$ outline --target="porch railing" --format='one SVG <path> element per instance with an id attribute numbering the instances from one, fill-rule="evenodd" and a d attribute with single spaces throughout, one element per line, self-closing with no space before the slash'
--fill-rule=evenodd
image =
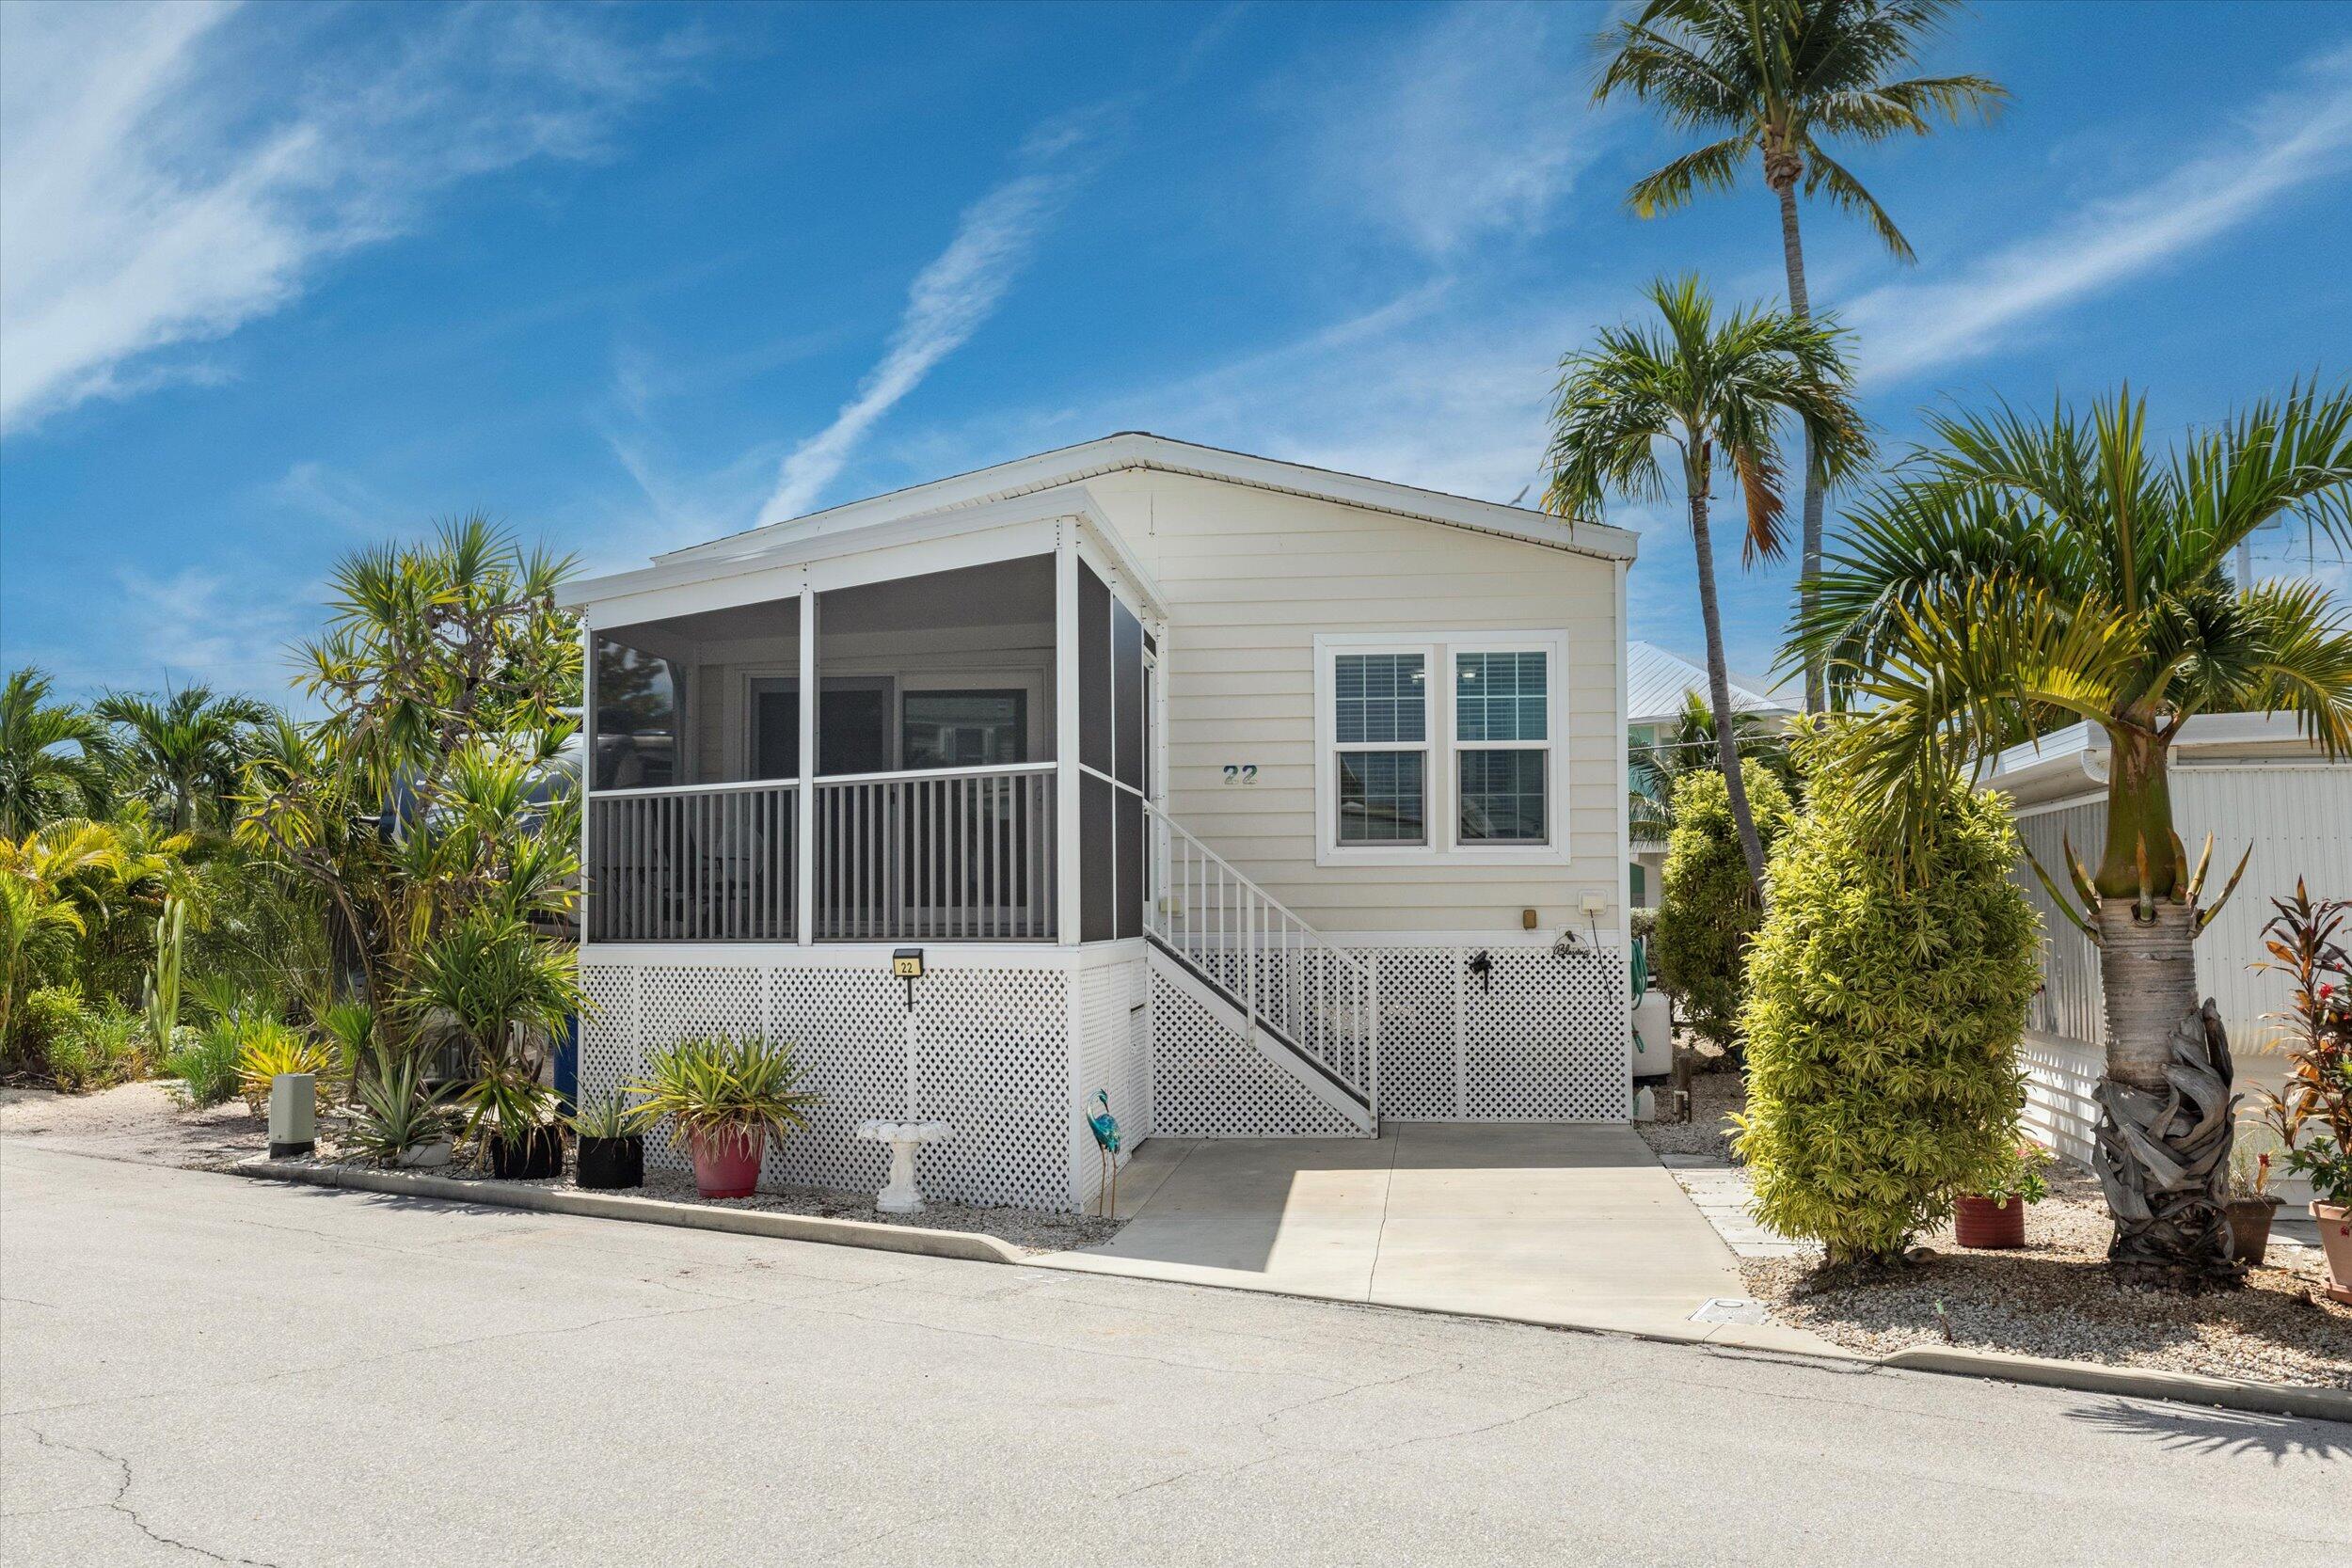
<path id="1" fill-rule="evenodd" d="M 1153 883 L 1146 915 L 1146 931 L 1232 1000 L 1253 1028 L 1266 1025 L 1369 1107 L 1377 1107 L 1378 1011 L 1375 976 L 1368 963 L 1338 947 L 1159 809 L 1146 802 L 1153 837 Z"/>
<path id="2" fill-rule="evenodd" d="M 814 784 L 813 933 L 818 941 L 1052 941 L 1056 934 L 1055 767 L 1048 764 L 820 778 Z M 766 781 L 590 793 L 588 800 L 588 939 L 599 942 L 797 941 L 797 781 Z"/>
<path id="3" fill-rule="evenodd" d="M 796 783 L 768 781 L 747 784 L 678 786 L 589 794 L 587 933 L 590 941 L 792 941 L 796 935 Z"/>
<path id="4" fill-rule="evenodd" d="M 816 935 L 825 941 L 891 940 L 1051 941 L 1056 933 L 1055 764 L 820 778 L 816 784 Z"/>

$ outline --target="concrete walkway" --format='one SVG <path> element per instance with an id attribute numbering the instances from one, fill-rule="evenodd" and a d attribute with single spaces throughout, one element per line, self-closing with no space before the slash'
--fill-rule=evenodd
<path id="1" fill-rule="evenodd" d="M 1579 1125 L 1389 1123 L 1380 1140 L 1150 1140 L 1121 1177 L 1120 1212 L 1133 1217 L 1109 1243 L 1036 1259 L 1050 1267 L 1596 1328 L 1698 1338 L 1709 1328 L 1692 1315 L 1711 1300 L 1745 1297 L 1732 1251 L 1646 1146 L 1627 1128 Z M 1798 1332 L 1746 1324 L 1740 1338 L 1787 1335 L 1787 1350 L 1828 1350 L 1823 1341 Z"/>

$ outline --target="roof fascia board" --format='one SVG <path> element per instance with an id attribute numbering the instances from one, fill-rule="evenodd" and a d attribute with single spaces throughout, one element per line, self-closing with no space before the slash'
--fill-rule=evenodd
<path id="1" fill-rule="evenodd" d="M 587 612 L 592 624 L 611 626 L 658 618 L 631 606 L 617 618 L 605 608 L 677 590 L 724 583 L 724 602 L 755 602 L 772 595 L 772 580 L 781 573 L 813 577 L 820 589 L 850 585 L 843 574 L 821 570 L 827 563 L 904 547 L 999 531 L 1009 535 L 974 552 L 957 552 L 959 565 L 1033 553 L 1038 534 L 1024 525 L 1051 524 L 1073 517 L 1090 517 L 1107 533 L 1109 529 L 1090 496 L 1064 491 L 1012 498 L 982 506 L 907 517 L 805 540 L 780 541 L 772 549 L 747 556 L 660 562 L 649 567 L 575 581 L 561 591 L 560 603 Z M 952 567 L 908 562 L 876 574 L 858 574 L 859 580 L 872 581 Z"/>
<path id="2" fill-rule="evenodd" d="M 858 526 L 870 518 L 960 507 L 971 499 L 1071 483 L 1123 467 L 1138 467 L 1241 483 L 1489 533 L 1604 559 L 1631 561 L 1638 553 L 1639 534 L 1597 522 L 1568 522 L 1517 508 L 1335 471 L 1137 434 L 1125 434 L 1042 453 L 858 501 L 657 557 L 665 562 L 761 553 L 782 538 Z"/>

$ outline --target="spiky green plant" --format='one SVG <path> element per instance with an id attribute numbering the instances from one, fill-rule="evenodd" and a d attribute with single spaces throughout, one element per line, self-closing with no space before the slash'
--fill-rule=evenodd
<path id="1" fill-rule="evenodd" d="M 1748 1102 L 1737 1146 L 1753 1177 L 1757 1216 L 1783 1235 L 1823 1242 L 1832 1261 L 1889 1259 L 1949 1212 L 1956 1195 L 1994 1192 L 2014 1179 L 2024 1082 L 2015 1049 L 2038 979 L 2039 919 L 2011 878 L 2017 842 L 2001 798 L 1975 793 L 1955 775 L 1933 797 L 1921 862 L 1907 878 L 1886 849 L 1888 823 L 1848 763 L 1852 736 L 1829 731 L 1801 743 L 1810 801 L 1773 852 L 1769 912 L 1747 958 L 1747 999 L 1740 1019 L 1747 1043 Z"/>
<path id="2" fill-rule="evenodd" d="M 389 1055 L 371 1050 L 371 1060 L 357 1078 L 352 1120 L 343 1139 L 354 1151 L 379 1164 L 392 1164 L 411 1149 L 427 1147 L 452 1135 L 457 1121 L 446 1101 L 447 1088 L 428 1086 L 423 1054 L 409 1050 Z"/>
<path id="3" fill-rule="evenodd" d="M 142 1012 L 151 1049 L 159 1060 L 173 1052 L 181 1013 L 183 966 L 186 924 L 186 901 L 168 896 L 154 927 L 155 960 L 143 983 Z"/>
<path id="4" fill-rule="evenodd" d="M 776 1137 L 806 1125 L 808 1111 L 821 1101 L 821 1095 L 800 1087 L 801 1071 L 792 1046 L 771 1045 L 760 1036 L 722 1033 L 687 1038 L 649 1053 L 645 1078 L 625 1086 L 639 1101 L 628 1112 L 630 1125 L 650 1132 L 666 1117 L 674 1142 L 683 1149 L 694 1143 L 742 1139 L 757 1129 Z"/>

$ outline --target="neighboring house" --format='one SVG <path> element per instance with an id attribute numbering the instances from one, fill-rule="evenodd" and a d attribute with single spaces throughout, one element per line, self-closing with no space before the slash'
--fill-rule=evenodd
<path id="1" fill-rule="evenodd" d="M 1633 753 L 1673 743 L 1690 694 L 1706 697 L 1709 687 L 1705 667 L 1645 641 L 1628 642 L 1629 746 Z M 1631 844 L 1631 898 L 1636 908 L 1656 904 L 1667 845 L 1661 839 L 1636 837 Z M 1732 705 L 1737 712 L 1762 715 L 1773 730 L 1783 728 L 1800 710 L 1756 682 L 1735 677 L 1730 681 Z M 1637 785 L 1629 777 L 1629 789 Z"/>
<path id="2" fill-rule="evenodd" d="M 2191 718 L 2175 742 L 2170 788 L 2178 830 L 2193 863 L 2209 831 L 2215 839 L 2206 899 L 2217 897 L 2241 856 L 2252 850 L 2240 886 L 2195 948 L 2201 990 L 2215 999 L 2230 1037 L 2244 1115 L 2252 1112 L 2257 1089 L 2280 1084 L 2283 1063 L 2265 1048 L 2280 1031 L 2265 1015 L 2284 1007 L 2289 986 L 2252 966 L 2265 956 L 2260 930 L 2274 913 L 2271 898 L 2291 895 L 2299 877 L 2315 898 L 2352 895 L 2352 761 L 2329 762 L 2289 716 L 2207 714 Z M 2098 1114 L 2090 1095 L 2104 1069 L 2104 1005 L 2097 953 L 2085 936 L 2058 913 L 2029 866 L 2020 863 L 2016 875 L 2045 925 L 2044 985 L 2030 1012 L 2024 1049 L 2030 1077 L 2027 1122 L 2040 1139 L 2077 1163 L 2090 1157 Z M 2003 753 L 1980 784 L 2011 796 L 2024 845 L 2063 887 L 2065 846 L 2094 869 L 2104 850 L 2109 744 L 2103 730 L 2079 723 Z"/>
<path id="3" fill-rule="evenodd" d="M 1104 1089 L 1132 1148 L 1151 1135 L 1373 1135 L 1380 1118 L 1623 1120 L 1629 1114 L 1624 603 L 1636 536 L 1612 528 L 1129 433 L 925 484 L 663 556 L 652 566 L 573 587 L 592 641 L 583 979 L 593 1001 L 580 1059 L 583 1093 L 625 1083 L 647 1046 L 722 1027 L 794 1042 L 824 1103 L 810 1129 L 770 1154 L 769 1179 L 856 1189 L 882 1183 L 884 1152 L 850 1135 L 864 1117 L 942 1117 L 955 1135 L 921 1156 L 926 1188 L 965 1201 L 1080 1208 L 1099 1180 L 1080 1102 Z M 890 974 L 895 950 L 923 947 L 926 976 L 909 988 Z"/>

